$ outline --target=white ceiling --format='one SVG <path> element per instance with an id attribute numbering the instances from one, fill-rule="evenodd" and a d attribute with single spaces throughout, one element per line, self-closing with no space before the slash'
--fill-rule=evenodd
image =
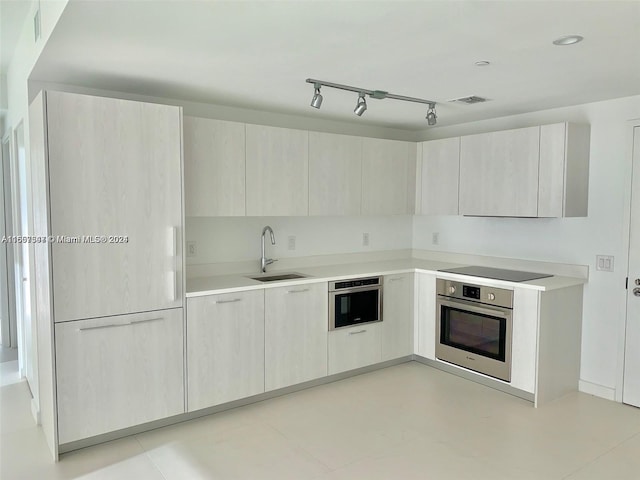
<path id="1" fill-rule="evenodd" d="M 426 106 L 396 101 L 368 99 L 369 109 L 360 119 L 352 113 L 358 95 L 323 87 L 324 103 L 319 111 L 308 106 L 314 89 L 304 81 L 308 77 L 437 101 L 440 126 L 525 112 L 640 94 L 640 1 L 316 1 L 70 1 L 32 74 L 32 79 L 156 96 L 410 129 L 426 129 Z M 492 100 L 484 104 L 464 105 L 446 103 L 449 99 L 476 94 Z M 565 34 L 581 34 L 585 41 L 572 46 L 556 47 L 551 41 Z M 490 60 L 489 67 L 475 67 L 477 60 Z"/>

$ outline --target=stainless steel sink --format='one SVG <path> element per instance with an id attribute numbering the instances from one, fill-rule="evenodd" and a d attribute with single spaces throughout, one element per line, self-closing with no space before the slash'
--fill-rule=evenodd
<path id="1" fill-rule="evenodd" d="M 247 277 L 261 282 L 267 282 L 289 280 L 302 278 L 306 278 L 309 276 L 296 273 L 288 273 L 284 274 L 264 275 L 259 276 Z"/>

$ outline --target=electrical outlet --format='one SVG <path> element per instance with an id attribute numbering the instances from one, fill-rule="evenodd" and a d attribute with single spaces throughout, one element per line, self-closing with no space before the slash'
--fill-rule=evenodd
<path id="1" fill-rule="evenodd" d="M 288 237 L 288 250 L 295 250 L 296 248 L 296 236 L 292 235 L 291 235 L 289 236 Z"/>
<path id="2" fill-rule="evenodd" d="M 439 243 L 439 232 L 433 232 L 432 235 L 432 244 L 434 245 L 438 245 Z"/>
<path id="3" fill-rule="evenodd" d="M 598 255 L 596 257 L 596 270 L 600 271 L 613 272 L 614 270 L 614 256 Z"/>
<path id="4" fill-rule="evenodd" d="M 194 241 L 188 241 L 186 242 L 187 250 L 187 257 L 192 257 L 196 256 L 197 251 L 196 246 L 196 242 Z"/>
<path id="5" fill-rule="evenodd" d="M 365 246 L 369 246 L 369 233 L 363 233 L 362 240 L 362 245 Z"/>

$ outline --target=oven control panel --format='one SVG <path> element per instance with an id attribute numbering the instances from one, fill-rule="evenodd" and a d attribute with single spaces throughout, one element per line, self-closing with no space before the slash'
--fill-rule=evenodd
<path id="1" fill-rule="evenodd" d="M 503 307 L 508 308 L 513 308 L 513 291 L 489 286 L 471 284 L 450 280 L 440 279 L 436 279 L 436 290 L 438 295 Z"/>

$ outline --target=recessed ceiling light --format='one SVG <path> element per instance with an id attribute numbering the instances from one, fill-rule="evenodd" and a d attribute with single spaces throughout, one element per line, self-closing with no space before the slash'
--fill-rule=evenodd
<path id="1" fill-rule="evenodd" d="M 475 64 L 477 66 L 489 66 L 490 64 L 490 62 L 488 61 L 476 61 Z"/>
<path id="2" fill-rule="evenodd" d="M 553 41 L 554 46 L 555 45 L 562 46 L 575 44 L 583 40 L 583 37 L 579 35 L 567 35 L 559 38 Z"/>

